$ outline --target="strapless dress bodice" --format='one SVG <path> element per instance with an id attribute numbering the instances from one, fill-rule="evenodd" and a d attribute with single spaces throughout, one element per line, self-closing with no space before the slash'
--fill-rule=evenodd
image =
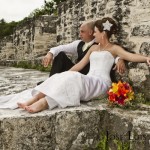
<path id="1" fill-rule="evenodd" d="M 88 75 L 92 76 L 101 77 L 106 80 L 109 81 L 111 81 L 110 76 L 110 71 L 114 63 L 114 58 L 112 54 L 108 51 L 93 51 L 90 56 L 90 69 Z"/>

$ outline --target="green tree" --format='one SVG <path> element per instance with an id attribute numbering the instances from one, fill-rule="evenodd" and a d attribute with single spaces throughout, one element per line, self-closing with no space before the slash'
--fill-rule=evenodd
<path id="1" fill-rule="evenodd" d="M 0 32 L 1 30 L 0 35 L 0 39 L 4 38 L 6 36 L 13 34 L 13 30 L 15 26 L 16 28 L 17 22 L 11 21 L 13 22 L 8 23 L 4 21 L 6 20 L 2 19 L 0 21 Z"/>
<path id="2" fill-rule="evenodd" d="M 53 0 L 45 1 L 47 0 L 43 1 L 45 2 L 45 6 L 44 6 L 48 13 L 50 14 L 55 13 L 56 15 L 57 7 L 61 2 L 67 1 L 65 0 Z"/>
<path id="3" fill-rule="evenodd" d="M 53 14 L 57 15 L 57 7 L 60 3 L 66 1 L 64 0 L 51 0 L 47 1 L 45 0 L 44 3 L 44 7 L 43 5 L 41 9 L 37 9 L 33 10 L 33 13 L 32 11 L 28 17 L 30 18 L 35 17 L 36 18 L 42 15 L 49 15 Z"/>

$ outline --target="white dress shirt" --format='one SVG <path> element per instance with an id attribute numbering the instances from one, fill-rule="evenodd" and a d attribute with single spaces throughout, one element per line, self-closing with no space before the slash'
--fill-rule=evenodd
<path id="1" fill-rule="evenodd" d="M 93 40 L 89 42 L 84 44 L 82 50 L 84 51 L 94 43 L 94 40 Z"/>
<path id="2" fill-rule="evenodd" d="M 68 44 L 62 45 L 60 45 L 56 47 L 51 48 L 50 51 L 53 55 L 53 57 L 56 57 L 60 52 L 64 52 L 68 54 L 70 54 L 74 56 L 77 56 L 77 49 L 78 45 L 81 41 L 82 40 L 77 40 L 73 42 Z"/>

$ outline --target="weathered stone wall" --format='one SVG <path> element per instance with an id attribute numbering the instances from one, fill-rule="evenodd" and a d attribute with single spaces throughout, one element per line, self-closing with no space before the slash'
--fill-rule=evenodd
<path id="1" fill-rule="evenodd" d="M 67 2 L 63 3 L 59 6 L 58 12 L 59 16 L 57 27 L 57 38 L 59 43 L 67 43 L 72 41 L 78 39 L 79 27 L 82 22 L 86 20 L 96 19 L 100 19 L 104 17 L 113 17 L 119 24 L 119 29 L 118 33 L 114 39 L 115 41 L 126 49 L 133 52 L 139 53 L 150 56 L 150 1 L 148 0 L 93 0 L 68 0 Z M 131 81 L 132 81 L 137 85 L 141 85 L 142 82 L 147 82 L 148 80 L 149 70 L 147 64 L 137 63 L 129 63 L 130 68 L 128 73 Z"/>
<path id="2" fill-rule="evenodd" d="M 14 51 L 13 44 L 13 37 L 11 36 L 7 36 L 9 37 L 5 37 L 1 42 L 0 40 L 0 59 L 3 60 L 14 59 L 15 49 Z"/>
<path id="3" fill-rule="evenodd" d="M 37 19 L 30 19 L 18 26 L 14 31 L 13 35 L 9 39 L 7 38 L 0 42 L 0 59 L 5 61 L 9 59 L 9 60 L 13 60 L 15 59 L 16 61 L 25 60 L 33 60 L 46 54 L 49 48 L 55 46 L 56 44 L 56 17 L 54 16 L 42 16 Z"/>

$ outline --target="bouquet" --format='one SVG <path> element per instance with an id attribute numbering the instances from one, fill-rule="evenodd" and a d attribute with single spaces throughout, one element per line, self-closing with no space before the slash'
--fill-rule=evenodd
<path id="1" fill-rule="evenodd" d="M 121 106 L 125 105 L 130 102 L 130 101 L 134 99 L 134 93 L 131 86 L 128 84 L 130 83 L 124 82 L 119 81 L 118 83 L 112 83 L 112 85 L 109 90 L 108 92 L 108 96 L 109 104 L 113 105 L 114 104 L 121 105 Z"/>

